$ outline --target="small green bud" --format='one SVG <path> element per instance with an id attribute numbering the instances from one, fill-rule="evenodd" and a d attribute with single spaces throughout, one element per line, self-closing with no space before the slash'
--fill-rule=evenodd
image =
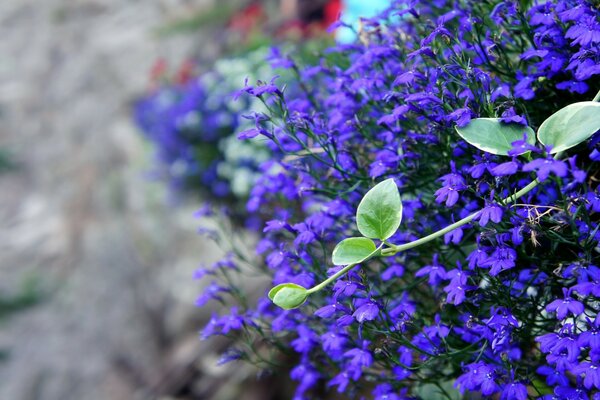
<path id="1" fill-rule="evenodd" d="M 308 297 L 308 292 L 306 288 L 292 283 L 286 283 L 278 285 L 269 291 L 268 296 L 275 305 L 287 310 L 297 308 L 304 304 Z"/>

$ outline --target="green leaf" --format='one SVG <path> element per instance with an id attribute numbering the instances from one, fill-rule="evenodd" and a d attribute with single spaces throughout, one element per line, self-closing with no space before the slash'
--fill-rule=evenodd
<path id="1" fill-rule="evenodd" d="M 275 305 L 287 310 L 299 307 L 306 302 L 308 295 L 307 289 L 296 284 L 290 283 L 285 283 L 276 286 L 269 291 L 268 296 Z"/>
<path id="2" fill-rule="evenodd" d="M 357 264 L 366 260 L 376 253 L 378 249 L 376 247 L 375 243 L 370 239 L 363 237 L 354 237 L 352 238 L 348 238 L 337 244 L 333 251 L 332 260 L 334 265 L 342 265 Z"/>
<path id="3" fill-rule="evenodd" d="M 551 154 L 561 152 L 573 147 L 583 142 L 589 138 L 600 129 L 600 102 L 585 101 L 568 105 L 550 116 L 549 118 L 544 121 L 538 130 L 538 140 L 543 144 L 552 146 Z"/>
<path id="4" fill-rule="evenodd" d="M 394 234 L 400 225 L 402 214 L 402 205 L 397 187 L 393 179 L 387 179 L 377 185 L 367 192 L 361 201 L 358 207 L 356 216 L 358 229 L 365 237 L 385 240 Z"/>
<path id="5" fill-rule="evenodd" d="M 458 390 L 454 386 L 454 381 L 443 381 L 436 384 L 428 383 L 417 386 L 415 391 L 418 397 L 422 399 L 431 400 L 459 400 L 463 398 Z"/>
<path id="6" fill-rule="evenodd" d="M 497 118 L 477 118 L 470 121 L 469 124 L 463 127 L 455 127 L 456 131 L 465 141 L 483 151 L 494 154 L 501 155 L 508 155 L 508 151 L 512 149 L 512 143 L 522 139 L 525 133 L 527 136 L 527 143 L 531 144 L 535 144 L 535 132 L 529 127 L 525 127 L 521 125 L 512 123 L 508 124 L 503 123 Z"/>

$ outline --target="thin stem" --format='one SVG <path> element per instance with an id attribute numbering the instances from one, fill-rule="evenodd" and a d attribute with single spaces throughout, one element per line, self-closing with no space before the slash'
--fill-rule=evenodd
<path id="1" fill-rule="evenodd" d="M 334 281 L 340 277 L 345 274 L 355 266 L 357 265 L 356 263 L 354 264 L 350 264 L 343 268 L 339 271 L 322 282 L 315 286 L 307 290 L 307 294 L 310 294 L 318 291 L 322 289 L 330 283 Z"/>
<path id="2" fill-rule="evenodd" d="M 388 248 L 382 250 L 382 256 L 389 256 L 394 255 L 399 252 L 404 251 L 419 246 L 444 235 L 470 222 L 480 214 L 482 210 L 480 210 L 444 228 L 429 235 L 411 242 L 401 245 L 393 245 Z M 505 205 L 515 201 L 535 188 L 540 182 L 538 179 L 536 179 L 514 194 L 500 201 L 500 205 Z"/>
<path id="3" fill-rule="evenodd" d="M 455 223 L 448 226 L 434 233 L 414 241 L 398 246 L 386 242 L 384 243 L 391 247 L 386 248 L 381 251 L 381 256 L 392 256 L 399 252 L 419 246 L 444 235 L 445 234 L 470 222 L 481 213 L 481 209 Z M 358 264 L 354 263 L 346 266 L 336 273 L 317 285 L 307 290 L 308 295 L 318 291 L 345 274 Z M 523 196 L 535 188 L 540 182 L 537 178 L 526 186 L 512 195 L 500 201 L 501 206 L 514 202 L 519 198 Z"/>
<path id="4" fill-rule="evenodd" d="M 388 242 L 384 241 L 374 253 L 362 262 L 376 255 L 387 256 L 392 256 L 400 252 L 420 246 L 444 235 L 460 227 L 469 223 L 479 216 L 482 210 L 480 210 L 442 229 L 424 237 L 411 242 L 400 245 L 395 245 Z M 354 263 L 346 266 L 322 282 L 307 290 L 308 295 L 318 291 L 322 289 L 332 282 L 344 275 L 359 263 Z M 540 180 L 536 178 L 522 189 L 500 201 L 499 203 L 504 206 L 510 203 L 514 203 L 518 199 L 528 193 L 540 184 Z M 600 90 L 593 99 L 594 102 L 600 102 Z M 555 155 L 556 160 L 561 157 L 561 153 Z M 387 248 L 382 249 L 382 245 L 387 245 Z"/>

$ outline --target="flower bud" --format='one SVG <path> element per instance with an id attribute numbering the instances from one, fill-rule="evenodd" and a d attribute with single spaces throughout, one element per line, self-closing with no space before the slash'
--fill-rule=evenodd
<path id="1" fill-rule="evenodd" d="M 292 283 L 284 283 L 277 286 L 270 290 L 268 295 L 274 304 L 286 310 L 297 308 L 301 306 L 305 302 L 308 297 L 308 292 L 306 288 Z"/>

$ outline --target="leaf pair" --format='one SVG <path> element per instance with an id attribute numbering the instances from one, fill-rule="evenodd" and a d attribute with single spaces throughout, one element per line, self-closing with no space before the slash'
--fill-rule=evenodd
<path id="1" fill-rule="evenodd" d="M 335 265 L 341 265 L 358 264 L 377 255 L 381 248 L 376 246 L 372 239 L 386 240 L 396 232 L 401 222 L 402 214 L 402 205 L 398 189 L 393 179 L 387 179 L 369 190 L 359 204 L 356 215 L 358 231 L 365 237 L 354 237 L 346 239 L 339 243 L 333 251 L 332 260 Z"/>
<path id="2" fill-rule="evenodd" d="M 350 266 L 364 261 L 378 254 L 383 244 L 378 249 L 372 239 L 385 240 L 394 234 L 398 228 L 402 218 L 402 205 L 397 186 L 391 178 L 373 187 L 362 199 L 357 210 L 357 221 L 358 229 L 366 237 L 357 237 L 345 239 L 337 245 L 333 252 L 332 258 L 335 265 L 346 265 Z M 312 291 L 294 283 L 284 283 L 276 286 L 269 291 L 268 296 L 273 303 L 286 310 L 297 308 L 304 304 Z"/>
<path id="3" fill-rule="evenodd" d="M 589 101 L 569 105 L 556 112 L 543 122 L 538 131 L 537 138 L 540 143 L 547 146 L 552 146 L 551 154 L 561 152 L 573 147 L 585 141 L 600 129 L 600 103 Z M 535 145 L 535 133 L 531 128 L 521 126 L 517 124 L 504 124 L 497 118 L 478 118 L 472 120 L 464 127 L 456 127 L 458 134 L 470 144 L 486 152 L 499 155 L 508 155 L 508 151 L 512 149 L 512 143 L 523 139 L 525 134 L 527 144 Z"/>

